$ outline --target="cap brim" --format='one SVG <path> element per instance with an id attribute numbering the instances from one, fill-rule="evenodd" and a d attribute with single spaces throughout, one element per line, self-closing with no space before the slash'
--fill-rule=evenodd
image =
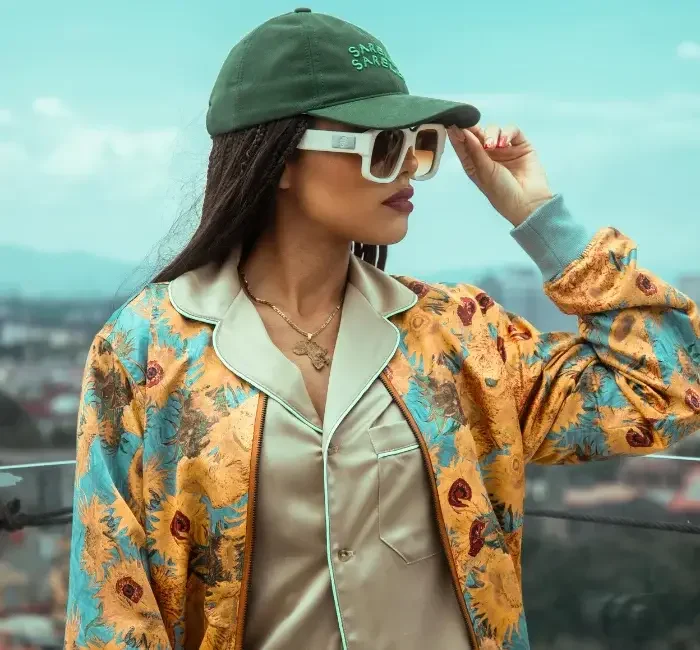
<path id="1" fill-rule="evenodd" d="M 476 125 L 480 118 L 480 112 L 472 105 L 450 101 L 404 94 L 390 94 L 361 99 L 329 107 L 306 111 L 309 115 L 349 124 L 356 127 L 369 128 L 402 128 L 429 123 L 442 124 L 446 126 L 455 125 L 462 128 L 466 128 Z"/>

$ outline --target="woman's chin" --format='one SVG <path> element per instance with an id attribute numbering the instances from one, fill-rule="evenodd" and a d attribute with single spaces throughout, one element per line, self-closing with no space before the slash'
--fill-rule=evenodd
<path id="1" fill-rule="evenodd" d="M 388 245 L 395 244 L 404 239 L 408 231 L 408 214 L 396 213 L 394 217 L 390 219 L 386 219 L 382 221 L 377 220 L 376 224 L 381 226 L 374 229 L 370 232 L 366 234 L 364 239 L 360 238 L 355 240 L 372 245 Z"/>

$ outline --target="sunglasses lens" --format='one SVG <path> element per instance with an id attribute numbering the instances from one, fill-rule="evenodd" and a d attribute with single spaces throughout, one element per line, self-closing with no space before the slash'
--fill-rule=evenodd
<path id="1" fill-rule="evenodd" d="M 418 162 L 418 168 L 415 174 L 415 178 L 419 178 L 430 173 L 433 169 L 437 155 L 438 143 L 438 132 L 433 129 L 426 129 L 421 131 L 417 134 L 415 148 L 415 156 Z"/>
<path id="2" fill-rule="evenodd" d="M 399 163 L 399 159 L 404 143 L 404 135 L 402 131 L 397 129 L 382 130 L 376 137 L 372 153 L 371 164 L 371 173 L 377 178 L 387 178 L 391 176 Z"/>

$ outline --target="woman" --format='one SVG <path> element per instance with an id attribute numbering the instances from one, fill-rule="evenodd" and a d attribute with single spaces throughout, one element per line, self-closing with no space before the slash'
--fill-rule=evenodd
<path id="1" fill-rule="evenodd" d="M 383 45 L 364 31 L 337 19 L 300 9 L 265 23 L 233 48 L 214 87 L 206 123 L 213 140 L 201 224 L 184 251 L 139 294 L 117 311 L 94 341 L 87 364 L 79 426 L 74 530 L 66 648 L 344 649 L 349 648 L 528 648 L 520 585 L 525 462 L 564 463 L 660 450 L 700 427 L 698 312 L 688 298 L 636 265 L 635 244 L 613 228 L 589 234 L 550 190 L 533 148 L 517 128 L 478 127 L 479 112 L 471 106 L 411 96 Z M 436 172 L 447 128 L 467 175 L 511 224 L 514 237 L 541 267 L 547 293 L 562 310 L 580 317 L 580 334 L 542 334 L 471 285 L 432 285 L 383 273 L 387 246 L 406 236 L 413 179 L 426 179 Z"/>

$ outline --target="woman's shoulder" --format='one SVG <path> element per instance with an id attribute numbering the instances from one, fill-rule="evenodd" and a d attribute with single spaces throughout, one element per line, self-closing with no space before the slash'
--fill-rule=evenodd
<path id="1" fill-rule="evenodd" d="M 178 316 L 171 304 L 168 295 L 168 282 L 162 283 L 150 283 L 133 294 L 116 309 L 96 334 L 95 340 L 106 343 L 120 363 L 129 371 L 135 381 L 142 382 L 145 378 L 144 371 L 148 358 L 148 352 L 155 328 L 161 323 L 172 320 L 173 316 Z"/>
<path id="2" fill-rule="evenodd" d="M 493 299 L 478 286 L 464 282 L 431 282 L 407 276 L 392 276 L 398 281 L 411 290 L 417 295 L 418 300 L 413 309 L 419 309 L 425 311 L 432 311 L 441 304 L 445 306 L 453 305 L 457 307 L 464 306 L 469 310 L 478 308 L 484 313 L 496 305 Z"/>
<path id="3" fill-rule="evenodd" d="M 148 332 L 152 323 L 163 317 L 163 312 L 168 310 L 169 305 L 168 292 L 168 283 L 149 283 L 133 294 L 114 310 L 97 335 L 109 342 L 116 337 L 123 336 L 125 332 L 129 332 L 133 337 L 143 331 Z"/>

